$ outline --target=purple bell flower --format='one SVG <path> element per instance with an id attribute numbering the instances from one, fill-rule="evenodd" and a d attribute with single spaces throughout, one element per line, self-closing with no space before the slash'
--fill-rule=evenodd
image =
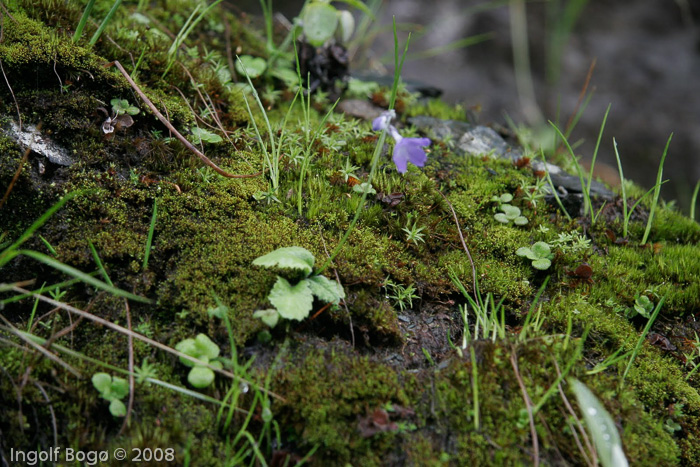
<path id="1" fill-rule="evenodd" d="M 372 127 L 374 131 L 380 131 L 386 129 L 396 142 L 394 149 L 392 158 L 396 166 L 398 172 L 404 174 L 407 170 L 408 161 L 418 167 L 423 167 L 427 160 L 427 156 L 425 152 L 422 148 L 430 145 L 432 141 L 428 138 L 405 138 L 401 136 L 396 128 L 391 124 L 391 120 L 395 117 L 395 112 L 392 110 L 383 112 L 378 118 L 374 119 Z"/>

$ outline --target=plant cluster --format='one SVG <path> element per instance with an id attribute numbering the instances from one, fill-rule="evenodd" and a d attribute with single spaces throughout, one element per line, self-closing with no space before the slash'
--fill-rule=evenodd
<path id="1" fill-rule="evenodd" d="M 512 195 L 508 193 L 505 193 L 499 196 L 493 196 L 490 201 L 498 203 L 498 207 L 502 212 L 494 214 L 494 219 L 499 222 L 504 224 L 508 224 L 512 223 L 521 226 L 528 224 L 528 219 L 521 215 L 521 210 L 517 207 L 511 205 L 510 203 L 513 199 Z"/>
<path id="2" fill-rule="evenodd" d="M 540 241 L 535 243 L 530 247 L 521 247 L 516 251 L 516 255 L 523 257 L 525 257 L 530 260 L 532 265 L 535 269 L 544 270 L 548 269 L 551 265 L 551 260 L 554 256 L 551 251 L 551 247 L 548 243 Z"/>
<path id="3" fill-rule="evenodd" d="M 196 363 L 186 358 L 180 357 L 181 363 L 192 368 L 188 374 L 188 381 L 193 387 L 202 388 L 209 386 L 214 381 L 215 375 L 213 370 L 209 366 L 220 369 L 222 368 L 222 362 L 215 360 L 219 355 L 220 350 L 217 344 L 212 341 L 208 336 L 200 333 L 194 339 L 190 338 L 183 340 L 175 346 L 175 349 L 184 354 L 201 361 L 201 363 Z"/>
<path id="4" fill-rule="evenodd" d="M 254 315 L 270 327 L 275 327 L 280 317 L 285 319 L 301 321 L 307 317 L 312 309 L 314 296 L 324 302 L 336 305 L 346 296 L 341 285 L 318 274 L 312 274 L 315 261 L 314 255 L 303 247 L 284 247 L 257 258 L 253 261 L 254 265 L 287 269 L 301 273 L 303 278 L 293 284 L 283 277 L 277 275 L 277 280 L 267 298 L 275 308 L 255 311 Z"/>

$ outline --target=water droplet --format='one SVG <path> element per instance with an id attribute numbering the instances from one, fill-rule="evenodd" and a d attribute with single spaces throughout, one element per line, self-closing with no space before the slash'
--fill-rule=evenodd
<path id="1" fill-rule="evenodd" d="M 594 416 L 597 414 L 597 410 L 594 408 L 588 408 L 587 412 L 588 412 L 589 415 Z"/>
<path id="2" fill-rule="evenodd" d="M 247 383 L 243 382 L 239 385 L 240 390 L 243 394 L 247 393 L 249 390 L 249 386 Z"/>
<path id="3" fill-rule="evenodd" d="M 604 433 L 603 438 L 605 441 L 609 441 L 610 440 L 610 436 L 609 434 L 605 434 Z"/>

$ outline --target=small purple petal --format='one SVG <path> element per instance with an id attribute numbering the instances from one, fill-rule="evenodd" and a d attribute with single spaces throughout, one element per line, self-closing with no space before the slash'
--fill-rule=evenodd
<path id="1" fill-rule="evenodd" d="M 419 167 L 423 167 L 427 160 L 427 156 L 422 147 L 430 146 L 431 142 L 429 138 L 404 138 L 396 144 L 393 153 L 393 160 L 399 173 L 405 173 L 407 170 L 407 164 L 410 162 Z"/>
<path id="2" fill-rule="evenodd" d="M 389 125 L 391 121 L 395 116 L 395 111 L 391 110 L 389 111 L 385 111 L 380 114 L 380 116 L 374 119 L 372 127 L 373 131 L 380 131 L 385 129 Z"/>

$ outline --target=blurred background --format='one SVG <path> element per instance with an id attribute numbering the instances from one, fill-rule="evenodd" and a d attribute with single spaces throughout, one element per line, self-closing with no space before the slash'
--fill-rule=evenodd
<path id="1" fill-rule="evenodd" d="M 606 107 L 612 104 L 598 158 L 610 168 L 613 179 L 617 173 L 612 137 L 616 138 L 625 176 L 648 188 L 655 183 L 658 165 L 669 135 L 674 133 L 664 168 L 664 179 L 671 180 L 661 189 L 665 201 L 677 200 L 678 206 L 687 214 L 693 189 L 700 178 L 700 0 L 543 0 L 539 1 L 511 0 L 489 1 L 463 0 L 367 0 L 378 7 L 377 22 L 357 40 L 361 46 L 353 58 L 352 70 L 372 68 L 392 74 L 393 56 L 392 15 L 396 17 L 402 45 L 408 31 L 412 32 L 409 55 L 401 76 L 441 88 L 446 100 L 476 111 L 481 124 L 495 123 L 506 125 L 506 119 L 535 128 L 546 128 L 548 120 L 559 121 L 563 126 L 575 110 L 591 65 L 595 61 L 588 89 L 592 95 L 570 138 L 571 143 L 579 142 L 575 152 L 587 160 L 592 154 Z M 303 1 L 273 2 L 273 8 L 291 20 L 300 12 Z M 260 12 L 259 1 L 236 2 L 237 8 L 256 14 Z M 364 15 L 354 10 L 358 23 Z"/>

